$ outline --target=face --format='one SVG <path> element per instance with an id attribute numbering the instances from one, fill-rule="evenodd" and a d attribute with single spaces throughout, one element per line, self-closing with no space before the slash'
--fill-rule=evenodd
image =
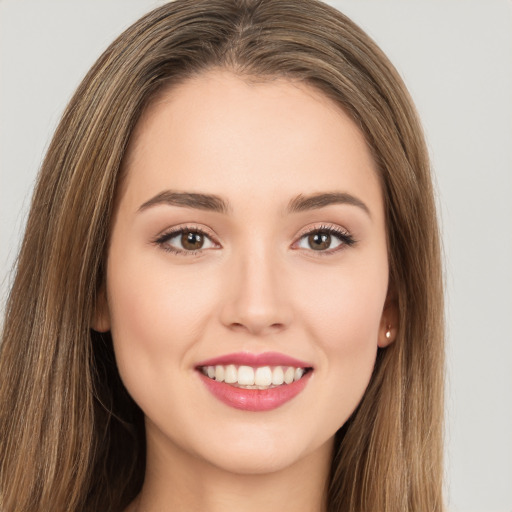
<path id="1" fill-rule="evenodd" d="M 337 106 L 312 87 L 280 80 L 251 84 L 226 72 L 210 71 L 164 93 L 150 106 L 137 126 L 125 162 L 125 178 L 119 193 L 108 256 L 105 305 L 95 316 L 97 330 L 111 330 L 119 370 L 125 386 L 145 414 L 148 447 L 157 446 L 161 452 L 177 452 L 226 470 L 241 473 L 277 471 L 330 448 L 334 435 L 360 402 L 373 370 L 377 349 L 390 341 L 385 334 L 392 315 L 387 305 L 388 267 L 383 200 L 376 168 L 364 139 L 353 121 Z"/>

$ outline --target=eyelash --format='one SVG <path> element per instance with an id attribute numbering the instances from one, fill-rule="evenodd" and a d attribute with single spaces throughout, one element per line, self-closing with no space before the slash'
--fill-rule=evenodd
<path id="1" fill-rule="evenodd" d="M 196 227 L 184 226 L 176 228 L 173 228 L 164 233 L 154 240 L 154 243 L 164 250 L 173 254 L 187 256 L 193 256 L 205 249 L 189 250 L 184 250 L 176 248 L 166 242 L 178 235 L 185 233 L 193 233 L 198 234 L 212 241 L 213 244 L 219 246 L 218 243 L 213 241 L 213 236 L 203 229 Z"/>
<path id="2" fill-rule="evenodd" d="M 167 242 L 178 235 L 185 233 L 195 233 L 209 239 L 214 245 L 219 246 L 219 244 L 213 240 L 213 236 L 201 228 L 185 226 L 171 229 L 156 238 L 153 243 L 160 247 L 164 250 L 173 254 L 185 256 L 193 256 L 206 249 L 188 250 L 179 249 L 168 244 Z M 356 244 L 356 240 L 349 232 L 337 227 L 332 226 L 322 225 L 322 226 L 307 230 L 300 235 L 297 242 L 294 245 L 310 235 L 318 233 L 323 233 L 335 237 L 342 243 L 334 249 L 320 250 L 309 249 L 309 251 L 314 253 L 319 256 L 326 256 L 331 255 L 347 247 L 350 247 Z"/>
<path id="3" fill-rule="evenodd" d="M 304 232 L 299 236 L 298 241 L 294 243 L 294 245 L 310 235 L 320 233 L 327 234 L 336 238 L 342 243 L 333 249 L 321 250 L 308 249 L 308 251 L 320 256 L 330 256 L 348 247 L 355 245 L 356 241 L 352 235 L 347 231 L 339 227 L 324 225 L 317 227 L 315 227 Z"/>

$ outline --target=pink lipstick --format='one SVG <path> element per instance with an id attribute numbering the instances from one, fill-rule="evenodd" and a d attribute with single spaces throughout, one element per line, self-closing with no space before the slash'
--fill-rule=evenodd
<path id="1" fill-rule="evenodd" d="M 196 367 L 202 381 L 209 391 L 218 399 L 230 407 L 248 411 L 267 411 L 277 408 L 291 400 L 305 388 L 313 371 L 312 364 L 275 352 L 267 352 L 262 354 L 244 353 L 233 353 L 200 362 Z"/>

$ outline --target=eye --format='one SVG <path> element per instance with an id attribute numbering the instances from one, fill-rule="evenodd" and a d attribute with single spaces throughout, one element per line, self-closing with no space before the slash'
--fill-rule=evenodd
<path id="1" fill-rule="evenodd" d="M 218 247 L 218 244 L 214 243 L 209 235 L 197 228 L 178 228 L 165 233 L 156 239 L 155 243 L 163 248 L 163 249 L 176 254 L 182 254 L 187 255 L 196 253 L 199 251 Z"/>
<path id="2" fill-rule="evenodd" d="M 338 228 L 327 226 L 322 226 L 322 227 L 314 229 L 302 235 L 297 243 L 297 248 L 311 250 L 318 252 L 331 253 L 336 252 L 346 246 L 352 246 L 355 242 L 354 238 L 348 232 Z"/>

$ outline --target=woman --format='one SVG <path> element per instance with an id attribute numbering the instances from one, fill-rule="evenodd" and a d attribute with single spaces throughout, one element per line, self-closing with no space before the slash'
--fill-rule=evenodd
<path id="1" fill-rule="evenodd" d="M 427 153 L 412 103 L 396 71 L 367 35 L 340 13 L 316 1 L 268 0 L 177 0 L 148 14 L 118 38 L 91 69 L 68 106 L 43 163 L 7 309 L 0 362 L 0 495 L 2 510 L 104 510 L 121 511 L 253 509 L 429 511 L 442 510 L 441 456 L 443 347 L 442 298 L 438 234 Z"/>

